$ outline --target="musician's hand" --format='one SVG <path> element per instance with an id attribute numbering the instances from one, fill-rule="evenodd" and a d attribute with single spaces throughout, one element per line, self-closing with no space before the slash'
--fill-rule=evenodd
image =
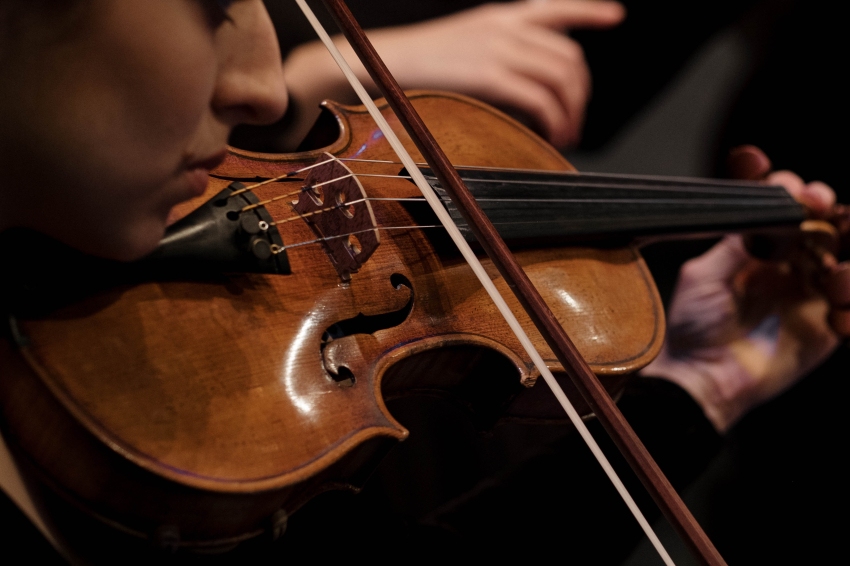
<path id="1" fill-rule="evenodd" d="M 617 25 L 626 13 L 617 2 L 594 0 L 552 0 L 548 2 L 518 2 L 486 5 L 435 20 L 407 26 L 369 31 L 369 37 L 402 87 L 450 90 L 470 95 L 501 107 L 518 110 L 530 117 L 554 145 L 562 148 L 578 142 L 591 89 L 590 75 L 581 46 L 562 32 L 577 28 L 603 28 Z M 345 94 L 341 76 L 322 46 L 311 42 L 293 51 L 285 63 L 285 73 L 292 95 L 302 109 L 312 100 Z M 377 94 L 366 72 L 343 40 L 336 41 L 362 81 Z"/>
<path id="2" fill-rule="evenodd" d="M 719 431 L 724 431 L 755 406 L 777 395 L 825 360 L 844 337 L 850 335 L 850 263 L 838 264 L 815 285 L 790 262 L 768 262 L 755 259 L 748 254 L 740 236 L 729 236 L 703 255 L 686 263 L 681 271 L 668 316 L 668 334 L 661 355 L 641 373 L 668 379 L 680 385 L 693 396 Z M 782 184 L 816 216 L 824 214 L 835 201 L 835 194 L 823 183 L 805 183 L 793 173 L 781 170 L 766 177 L 769 184 Z"/>

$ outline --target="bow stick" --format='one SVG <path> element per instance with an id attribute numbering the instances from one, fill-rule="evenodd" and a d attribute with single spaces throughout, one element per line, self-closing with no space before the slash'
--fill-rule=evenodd
<path id="1" fill-rule="evenodd" d="M 724 560 L 655 462 L 579 352 L 466 187 L 458 174 L 379 56 L 343 0 L 323 0 L 360 60 L 449 196 L 466 221 L 484 250 L 517 298 L 584 398 L 665 516 L 701 563 L 712 566 L 726 565 Z M 517 334 L 532 357 L 546 382 L 552 389 L 666 563 L 673 564 L 670 558 L 586 429 L 543 361 L 528 340 Z M 304 0 L 296 0 L 350 80 L 354 76 Z M 519 326 L 509 309 L 500 307 L 497 291 L 481 268 L 483 277 L 479 277 L 516 333 Z M 461 237 L 455 241 L 475 271 L 479 263 Z M 413 177 L 421 176 L 409 156 L 400 155 Z M 367 107 L 371 101 L 362 86 L 352 82 Z M 428 184 L 423 180 L 418 184 L 430 203 Z M 442 219 L 447 216 L 437 200 L 435 211 Z M 393 142 L 394 135 L 386 135 L 388 141 Z"/>

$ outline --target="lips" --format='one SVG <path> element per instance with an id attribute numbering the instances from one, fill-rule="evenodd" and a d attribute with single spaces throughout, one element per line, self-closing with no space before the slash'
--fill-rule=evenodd
<path id="1" fill-rule="evenodd" d="M 206 170 L 208 172 L 221 165 L 226 158 L 228 153 L 226 149 L 222 149 L 222 150 L 205 158 L 189 162 L 186 167 L 187 170 L 200 169 Z"/>
<path id="2" fill-rule="evenodd" d="M 207 157 L 207 158 L 191 161 L 186 165 L 185 176 L 187 180 L 192 196 L 202 196 L 206 190 L 209 179 L 209 172 L 219 166 L 226 159 L 227 153 L 226 149 Z"/>

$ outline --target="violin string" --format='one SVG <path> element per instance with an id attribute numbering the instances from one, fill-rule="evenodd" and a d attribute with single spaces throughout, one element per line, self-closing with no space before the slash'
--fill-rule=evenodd
<path id="1" fill-rule="evenodd" d="M 244 187 L 233 192 L 228 197 L 229 199 L 244 193 L 251 192 L 258 188 L 293 176 L 308 170 L 334 162 L 337 158 L 333 157 L 329 158 L 329 159 L 309 165 L 293 171 L 291 171 L 275 177 L 261 181 L 252 185 Z"/>
<path id="2" fill-rule="evenodd" d="M 620 197 L 608 198 L 526 198 L 518 199 L 512 198 L 480 197 L 475 200 L 482 202 L 529 203 L 572 204 L 583 203 L 600 204 L 640 204 L 657 205 L 676 204 L 700 205 L 753 206 L 787 206 L 790 202 L 783 196 L 770 196 L 762 195 L 752 198 L 744 198 L 746 195 L 735 193 L 740 198 L 728 199 L 715 198 L 705 199 L 624 198 Z M 358 178 L 362 177 L 398 179 L 411 180 L 411 176 L 357 173 L 351 173 L 285 194 L 276 196 L 257 203 L 245 206 L 241 211 L 246 212 L 267 204 L 278 201 L 291 196 L 297 195 L 310 189 L 315 189 L 354 177 Z M 423 199 L 399 198 L 386 198 L 378 199 L 370 198 L 366 200 L 403 201 L 414 201 L 426 203 Z M 640 190 L 645 188 L 639 187 L 609 186 L 598 185 L 593 188 L 634 188 Z M 523 183 L 520 181 L 479 180 L 483 182 L 508 182 Z M 676 190 L 657 187 L 645 190 L 667 190 L 671 192 Z"/>
<path id="3" fill-rule="evenodd" d="M 268 226 L 280 226 L 301 219 L 305 219 L 326 212 L 330 212 L 337 209 L 367 201 L 405 201 L 426 204 L 422 198 L 365 198 L 332 207 L 295 216 L 276 221 L 268 222 Z M 397 226 L 382 226 L 378 225 L 364 230 L 326 237 L 326 239 L 342 238 L 359 233 L 376 230 L 400 230 L 404 229 L 411 230 L 441 228 L 445 228 L 441 225 L 419 225 Z M 496 221 L 492 223 L 498 228 L 528 224 L 540 225 L 561 221 L 555 220 L 550 221 L 544 220 L 527 220 L 523 221 Z M 291 248 L 320 242 L 323 240 L 310 240 L 277 247 L 281 251 Z M 460 225 L 461 231 L 467 231 L 467 227 Z"/>
<path id="4" fill-rule="evenodd" d="M 311 223 L 311 228 L 321 237 L 316 241 L 321 242 L 335 238 L 335 236 L 328 237 L 323 234 L 319 226 L 314 223 Z M 271 248 L 272 253 L 276 255 L 285 251 L 287 247 L 274 244 Z M 295 218 L 305 218 L 295 207 L 295 203 L 289 202 L 290 206 L 296 214 Z M 277 225 L 276 221 L 273 225 Z"/>
<path id="5" fill-rule="evenodd" d="M 774 206 L 788 206 L 785 200 L 749 199 L 744 201 L 734 200 L 692 199 L 685 201 L 677 199 L 606 199 L 578 198 L 576 199 L 523 199 L 522 203 L 575 204 L 643 204 L 648 205 L 667 204 L 710 205 L 744 205 L 769 207 Z M 408 202 L 420 204 L 428 204 L 423 198 L 413 197 L 367 197 L 351 201 L 342 202 L 337 205 L 312 212 L 301 216 L 305 217 L 328 212 L 363 202 Z M 300 191 L 244 207 L 243 212 L 256 208 L 266 203 L 273 202 L 300 192 Z M 475 199 L 479 202 L 492 203 L 514 203 L 519 201 L 512 199 L 485 198 Z M 294 219 L 290 217 L 270 224 L 272 225 L 285 223 Z M 511 223 L 502 221 L 496 224 L 507 224 Z M 546 222 L 546 220 L 538 220 L 538 222 Z"/>
<path id="6" fill-rule="evenodd" d="M 765 204 L 769 200 L 781 204 L 789 204 L 792 199 L 784 192 L 769 193 L 765 191 L 766 186 L 759 187 L 759 191 L 750 191 L 750 186 L 742 187 L 705 186 L 699 188 L 672 186 L 648 186 L 635 184 L 595 183 L 590 185 L 580 180 L 570 182 L 494 178 L 492 179 L 466 179 L 467 182 L 486 184 L 557 187 L 565 189 L 574 188 L 594 190 L 615 190 L 678 193 L 683 195 L 704 194 L 735 197 L 732 201 L 718 198 L 711 198 L 700 200 L 691 198 L 674 199 L 673 203 L 750 205 Z M 568 198 L 535 199 L 531 198 L 508 198 L 498 199 L 482 197 L 475 200 L 499 200 L 517 202 L 617 202 L 625 203 L 640 202 L 655 202 L 661 204 L 669 204 L 672 202 L 663 199 L 651 198 L 634 200 L 616 197 L 603 200 Z M 317 188 L 350 178 L 377 178 L 411 180 L 411 175 L 402 175 L 367 173 L 351 173 L 340 177 L 312 185 L 312 188 Z M 232 196 L 248 190 L 247 188 L 236 192 Z M 750 196 L 758 201 L 750 201 L 745 198 Z M 251 191 L 260 185 L 251 186 Z M 284 177 L 279 177 L 274 180 L 279 180 Z M 426 176 L 433 181 L 433 177 Z M 267 184 L 271 180 L 262 182 Z"/>
<path id="7" fill-rule="evenodd" d="M 740 182 L 736 181 L 696 179 L 684 177 L 638 176 L 611 174 L 575 173 L 567 172 L 526 170 L 522 169 L 473 167 L 459 167 L 468 170 L 524 174 L 542 173 L 548 176 L 563 177 L 559 180 L 511 179 L 507 178 L 467 179 L 477 183 L 545 186 L 565 188 L 588 188 L 587 178 L 598 180 L 590 185 L 595 190 L 603 189 L 682 193 L 687 194 L 699 193 L 729 195 L 736 197 L 736 202 L 730 203 L 723 201 L 713 200 L 707 204 L 762 204 L 743 201 L 740 197 L 749 196 L 774 199 L 787 203 L 789 198 L 784 191 L 771 195 L 765 194 L 771 187 L 755 182 Z M 233 197 L 258 188 L 337 161 L 376 164 L 402 165 L 401 161 L 330 157 L 329 158 L 281 175 L 235 191 L 229 196 Z M 341 177 L 313 185 L 316 188 L 351 177 L 378 178 L 412 180 L 411 175 L 364 173 L 352 173 Z M 667 186 L 641 184 L 641 182 L 667 183 Z M 532 202 L 543 202 L 530 199 L 505 199 L 510 200 Z M 566 199 L 550 199 L 554 202 L 571 202 Z M 300 193 L 300 191 L 280 196 L 284 198 Z M 619 202 L 628 203 L 633 202 L 622 198 Z M 280 198 L 276 198 L 265 202 L 267 204 Z M 691 201 L 696 205 L 704 202 Z M 434 176 L 425 176 L 433 181 Z M 657 200 L 661 204 L 668 204 L 664 201 Z M 245 210 L 250 210 L 257 206 L 251 206 Z M 611 182 L 598 182 L 610 179 Z M 682 186 L 672 185 L 680 182 Z M 416 163 L 419 167 L 426 164 Z"/>
<path id="8" fill-rule="evenodd" d="M 620 179 L 633 182 L 676 183 L 684 185 L 711 186 L 720 185 L 735 188 L 765 188 L 765 184 L 759 181 L 734 180 L 726 179 L 708 179 L 695 177 L 675 176 L 647 175 L 622 174 L 616 173 L 595 173 L 538 169 L 513 168 L 509 167 L 494 167 L 454 164 L 455 168 L 459 170 L 466 170 L 499 173 L 534 174 L 540 174 L 568 178 L 574 178 L 579 177 L 597 179 Z M 401 161 L 354 158 L 345 158 L 339 157 L 339 161 L 357 162 L 375 164 L 385 164 L 403 166 Z M 416 162 L 417 167 L 429 168 L 428 163 Z"/>
<path id="9" fill-rule="evenodd" d="M 410 225 L 408 226 L 396 226 L 384 227 L 380 226 L 356 231 L 344 234 L 337 235 L 280 246 L 275 246 L 272 251 L 276 254 L 281 253 L 289 249 L 301 247 L 314 244 L 320 244 L 330 240 L 350 237 L 363 233 L 381 230 L 385 231 L 398 230 L 419 230 L 439 228 L 445 228 L 441 225 Z"/>
<path id="10" fill-rule="evenodd" d="M 402 166 L 403 165 L 400 161 L 386 160 L 373 159 L 355 158 L 349 158 L 339 157 L 338 160 L 348 162 L 368 163 L 377 164 L 386 164 Z M 427 164 L 419 162 L 421 163 L 416 163 L 417 166 L 423 167 L 427 167 Z"/>
<path id="11" fill-rule="evenodd" d="M 561 188 L 584 188 L 594 190 L 606 189 L 632 191 L 669 192 L 688 194 L 714 194 L 740 196 L 756 196 L 765 197 L 769 194 L 760 186 L 758 191 L 751 187 L 744 187 L 736 188 L 706 185 L 701 187 L 685 187 L 673 185 L 668 186 L 656 185 L 646 185 L 635 183 L 588 183 L 581 178 L 568 181 L 556 181 L 525 179 L 491 178 L 493 179 L 465 179 L 465 181 L 473 183 L 529 186 L 536 187 L 541 186 Z M 428 175 L 428 179 L 436 179 Z M 780 198 L 778 195 L 771 198 Z"/>
<path id="12" fill-rule="evenodd" d="M 363 177 L 366 178 L 379 178 L 402 179 L 410 179 L 410 176 L 393 175 L 383 174 L 355 173 L 351 173 L 334 179 L 311 185 L 314 189 L 347 179 L 352 177 L 357 178 Z"/>
<path id="13" fill-rule="evenodd" d="M 334 183 L 343 181 L 343 180 L 354 177 L 354 173 L 350 173 L 343 176 L 333 179 L 319 183 L 313 184 L 312 187 L 314 189 Z"/>
<path id="14" fill-rule="evenodd" d="M 302 193 L 308 190 L 318 188 L 353 177 L 372 177 L 389 178 L 410 179 L 410 176 L 359 173 L 359 174 L 351 173 L 340 177 L 309 186 L 305 186 L 296 191 L 273 197 L 263 201 L 247 205 L 239 211 L 243 213 Z M 334 162 L 336 158 L 331 158 L 294 171 L 241 188 L 231 193 L 228 198 L 234 197 L 244 193 L 251 192 L 260 187 L 276 182 L 303 172 L 307 170 Z"/>
<path id="15" fill-rule="evenodd" d="M 287 223 L 297 220 L 302 219 L 306 219 L 310 217 L 334 210 L 340 209 L 344 205 L 336 205 L 336 206 L 301 214 L 284 219 L 271 222 L 268 223 L 269 226 L 280 226 Z"/>
<path id="16" fill-rule="evenodd" d="M 477 202 L 533 203 L 566 204 L 586 203 L 601 204 L 673 204 L 706 205 L 718 204 L 723 205 L 744 205 L 787 206 L 788 202 L 783 199 L 728 199 L 724 200 L 718 199 L 679 199 L 599 198 L 560 198 L 556 199 L 536 198 L 517 199 L 481 197 L 476 199 Z"/>
<path id="17" fill-rule="evenodd" d="M 427 204 L 424 199 L 417 197 L 367 197 L 351 201 L 344 201 L 332 206 L 302 214 L 295 209 L 296 215 L 267 223 L 270 226 L 279 226 L 297 220 L 306 220 L 311 217 L 365 202 L 408 202 Z M 523 199 L 522 202 L 531 203 L 559 203 L 630 204 L 682 204 L 682 199 L 615 199 L 565 198 L 563 199 Z M 281 195 L 244 207 L 240 212 L 246 212 L 264 205 L 297 195 L 311 189 L 315 189 L 342 181 L 354 177 L 411 178 L 407 176 L 372 174 L 360 174 L 351 173 L 285 194 Z M 691 205 L 708 205 L 717 204 L 732 205 L 745 204 L 767 206 L 782 206 L 788 203 L 783 199 L 736 199 L 732 200 L 710 199 L 690 199 L 684 202 Z M 280 254 L 287 249 L 303 245 L 322 242 L 320 239 L 283 246 L 275 246 Z M 517 199 L 494 198 L 477 198 L 478 202 L 517 202 Z M 530 223 L 527 221 L 505 222 L 495 222 L 496 227 Z M 363 231 L 324 237 L 324 240 L 347 237 Z M 333 162 L 337 159 L 329 159 L 310 166 L 315 167 Z M 377 226 L 364 231 L 382 229 L 402 229 L 402 227 L 393 227 L 385 228 Z M 535 220 L 535 225 L 545 221 Z M 374 163 L 379 160 L 369 160 Z"/>
<path id="18" fill-rule="evenodd" d="M 716 179 L 706 179 L 686 177 L 618 174 L 610 173 L 582 173 L 559 171 L 510 168 L 497 168 L 456 165 L 461 174 L 464 170 L 498 173 L 512 173 L 520 175 L 543 175 L 562 178 L 555 181 L 493 177 L 493 178 L 463 179 L 479 183 L 522 184 L 542 185 L 561 187 L 580 187 L 588 185 L 587 180 L 594 180 L 592 186 L 596 188 L 661 191 L 694 192 L 705 192 L 738 195 L 749 189 L 756 189 L 758 195 L 764 195 L 768 190 L 780 188 L 755 181 Z M 341 161 L 376 164 L 404 165 L 400 162 L 389 160 L 377 160 L 357 158 L 337 158 Z M 427 167 L 426 163 L 415 163 L 420 167 Z M 425 175 L 429 179 L 435 179 L 434 175 Z M 399 178 L 410 179 L 410 177 L 398 175 Z M 660 182 L 668 186 L 657 186 Z M 611 181 L 607 183 L 598 182 L 606 180 Z M 656 183 L 656 185 L 648 185 L 644 183 Z"/>
<path id="19" fill-rule="evenodd" d="M 322 209 L 315 210 L 308 213 L 300 213 L 296 216 L 290 217 L 280 220 L 273 221 L 268 223 L 269 226 L 275 226 L 284 224 L 292 221 L 317 215 L 342 209 L 347 207 L 366 202 L 409 202 L 424 203 L 423 199 L 412 197 L 403 198 L 379 197 L 367 197 L 350 201 L 343 201 L 333 206 Z"/>
<path id="20" fill-rule="evenodd" d="M 379 228 L 374 226 L 370 228 L 333 236 L 325 236 L 319 227 L 312 223 L 312 228 L 319 234 L 320 238 L 286 246 L 281 246 L 276 244 L 271 247 L 272 253 L 276 255 L 284 252 L 288 249 L 313 244 L 327 243 L 330 240 L 342 238 L 348 238 L 355 235 L 378 230 Z M 341 202 L 334 206 L 304 214 L 300 213 L 295 207 L 295 203 L 289 203 L 298 216 L 292 217 L 283 221 L 273 222 L 268 225 L 272 226 L 276 226 L 285 222 L 289 222 L 300 218 L 305 219 L 310 216 L 330 211 L 352 206 L 356 204 L 372 200 L 366 197 L 348 202 Z M 310 188 L 314 189 L 320 186 L 350 178 L 354 175 L 352 173 L 333 180 L 314 185 Z M 406 227 L 389 227 L 380 229 L 409 229 L 414 227 L 408 226 Z M 325 162 L 338 161 L 335 156 Z M 385 199 L 377 198 L 373 200 L 396 200 L 394 199 Z M 424 226 L 414 228 L 425 228 Z"/>
<path id="21" fill-rule="evenodd" d="M 280 195 L 255 203 L 246 206 L 242 208 L 239 212 L 244 213 L 264 206 L 302 193 L 310 189 L 307 187 L 303 187 L 297 191 L 296 191 L 282 195 Z"/>
<path id="22" fill-rule="evenodd" d="M 298 215 L 284 219 L 275 221 L 268 223 L 271 226 L 278 226 L 295 220 L 307 218 L 336 210 L 339 210 L 370 200 L 365 198 L 347 202 L 341 202 L 333 206 L 305 213 L 298 213 Z"/>
<path id="23" fill-rule="evenodd" d="M 673 561 L 641 511 L 574 407 L 540 354 L 456 225 L 442 203 L 392 129 L 305 0 L 296 0 L 298 5 L 342 71 L 390 145 L 413 177 L 415 182 L 476 276 L 554 394 L 576 428 L 666 565 L 675 566 Z"/>
<path id="24" fill-rule="evenodd" d="M 527 198 L 519 199 L 482 197 L 475 200 L 482 202 L 565 203 L 624 204 L 679 204 L 702 205 L 761 206 L 784 206 L 790 203 L 785 192 L 770 197 L 764 193 L 765 186 L 757 183 L 738 183 L 720 180 L 707 180 L 679 177 L 639 176 L 608 174 L 582 174 L 585 178 L 604 179 L 624 179 L 628 183 L 593 183 L 593 190 L 603 189 L 731 195 L 737 198 L 733 200 L 711 199 L 686 199 L 570 198 L 543 199 Z M 230 198 L 313 169 L 338 162 L 402 165 L 399 161 L 328 156 L 329 158 L 238 190 L 231 193 Z M 554 181 L 492 178 L 488 179 L 473 179 L 478 183 L 508 184 L 562 187 L 561 188 L 586 187 L 587 183 L 577 178 L 577 173 L 552 171 L 538 171 L 552 176 L 561 176 L 564 180 Z M 378 178 L 412 180 L 411 175 L 364 173 L 352 173 L 281 195 L 243 207 L 242 213 L 300 194 L 310 189 L 315 189 L 349 178 Z M 647 181 L 697 183 L 702 187 L 655 186 L 635 185 L 635 181 Z M 533 173 L 537 171 L 506 168 L 464 167 L 471 170 L 501 172 Z M 744 192 L 751 188 L 759 189 L 758 193 Z M 745 199 L 744 196 L 754 196 L 758 199 Z M 425 164 L 415 163 L 419 167 Z"/>

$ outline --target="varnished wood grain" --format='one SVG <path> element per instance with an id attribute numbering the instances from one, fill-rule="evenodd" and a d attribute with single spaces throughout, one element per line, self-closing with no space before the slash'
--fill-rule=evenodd
<path id="1" fill-rule="evenodd" d="M 140 478 L 158 478 L 157 482 L 136 481 L 147 499 L 184 489 L 200 507 L 213 493 L 244 500 L 247 518 L 214 522 L 194 531 L 198 537 L 223 538 L 243 535 L 247 525 L 260 525 L 273 507 L 291 511 L 325 483 L 349 484 L 352 463 L 380 450 L 361 448 L 403 439 L 408 433 L 388 414 L 381 395 L 382 375 L 396 362 L 415 353 L 449 344 L 482 346 L 498 350 L 517 366 L 516 378 L 531 387 L 537 377 L 533 367 L 468 268 L 451 255 L 438 255 L 423 230 L 384 230 L 374 255 L 345 283 L 321 245 L 310 245 L 288 249 L 292 276 L 236 275 L 197 281 L 158 282 L 117 289 L 65 309 L 48 318 L 18 321 L 29 344 L 14 353 L 4 349 L 3 358 L 23 356 L 14 367 L 37 376 L 39 390 L 49 391 L 58 407 L 79 423 L 79 434 L 101 442 L 102 460 L 120 459 L 139 469 Z M 517 256 L 596 373 L 616 380 L 650 362 L 660 348 L 664 327 L 661 304 L 645 265 L 635 249 L 599 250 L 574 248 L 524 251 Z M 457 164 L 559 170 L 571 169 L 560 155 L 531 132 L 495 110 L 464 97 L 419 93 L 412 99 L 450 157 Z M 395 159 L 363 109 L 326 104 L 341 126 L 340 138 L 327 150 L 342 158 Z M 216 174 L 207 194 L 215 194 L 233 178 L 273 177 L 315 162 L 322 151 L 274 157 L 233 150 Z M 79 486 L 79 476 L 69 472 L 63 449 L 26 446 L 33 431 L 21 425 L 19 436 L 33 459 L 66 490 L 107 510 L 109 484 Z M 324 331 L 340 321 L 402 310 L 412 298 L 412 311 L 399 326 L 322 343 Z M 360 178 L 368 197 L 417 197 L 417 188 L 405 179 Z M 132 498 L 120 506 L 122 520 L 152 523 L 176 514 L 167 504 L 134 506 Z M 382 201 L 372 203 L 378 226 L 410 226 L 414 221 L 401 203 Z M 279 225 L 284 244 L 314 240 L 316 235 L 304 221 Z M 346 162 L 357 173 L 397 174 L 401 166 Z M 554 370 L 561 366 L 525 316 L 520 319 Z M 294 189 L 291 183 L 272 183 L 257 191 L 261 200 Z M 295 214 L 288 199 L 268 206 L 276 221 Z M 356 376 L 353 386 L 342 385 L 329 372 L 344 366 Z M 503 293 L 506 287 L 490 264 L 485 262 Z M 397 273 L 410 285 L 394 286 L 391 279 Z M 174 213 L 179 216 L 198 204 L 190 202 Z"/>

